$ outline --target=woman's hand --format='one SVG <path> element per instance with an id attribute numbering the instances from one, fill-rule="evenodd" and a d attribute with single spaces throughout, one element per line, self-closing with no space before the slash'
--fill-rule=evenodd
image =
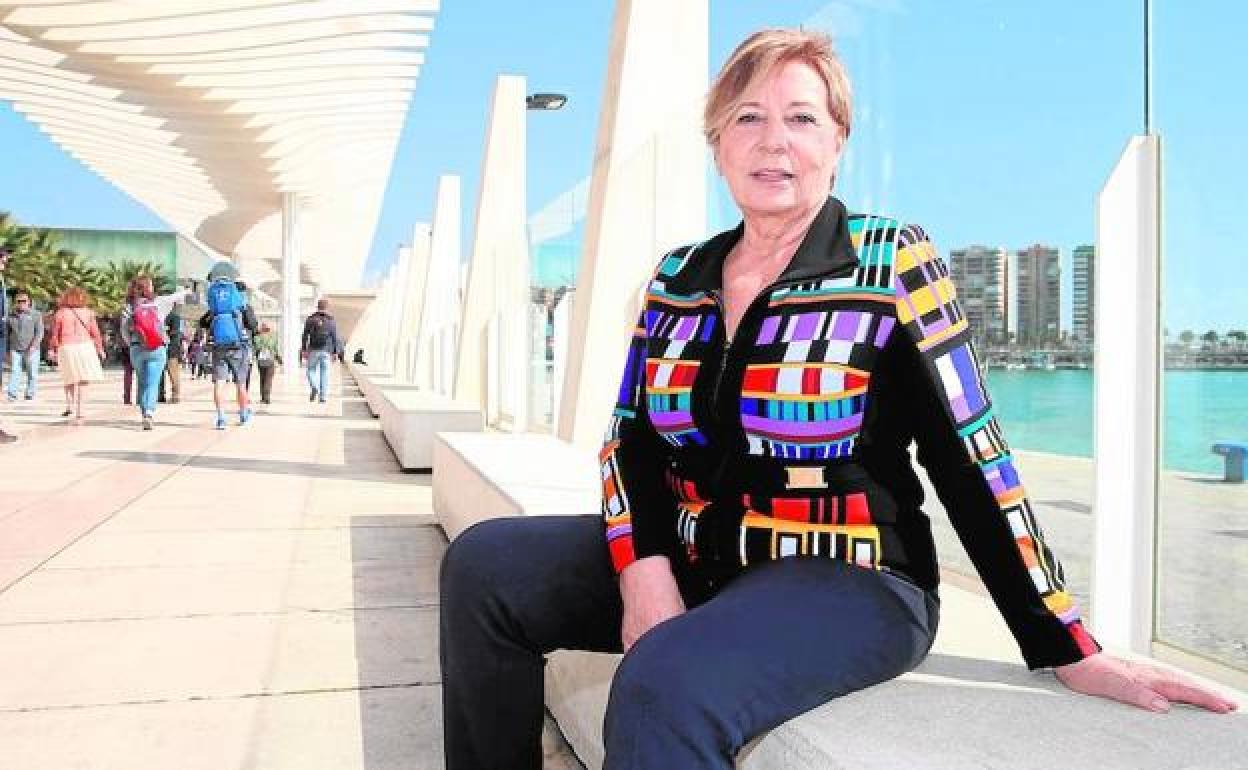
<path id="1" fill-rule="evenodd" d="M 667 558 L 663 556 L 652 556 L 635 561 L 621 572 L 619 583 L 623 604 L 623 617 L 621 631 L 621 638 L 625 653 L 643 635 L 660 622 L 684 613 L 686 609 Z"/>
<path id="2" fill-rule="evenodd" d="M 1121 659 L 1102 653 L 1097 653 L 1078 662 L 1054 668 L 1057 678 L 1068 688 L 1084 694 L 1107 698 L 1156 712 L 1167 712 L 1173 702 L 1184 702 L 1218 713 L 1226 713 L 1238 709 L 1236 703 L 1182 675 L 1160 667 Z"/>

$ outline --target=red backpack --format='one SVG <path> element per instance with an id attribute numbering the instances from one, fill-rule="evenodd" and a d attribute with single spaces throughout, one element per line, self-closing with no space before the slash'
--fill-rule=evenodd
<path id="1" fill-rule="evenodd" d="M 165 346 L 165 340 L 157 304 L 151 300 L 144 300 L 135 304 L 133 308 L 133 330 L 143 348 L 150 351 Z"/>

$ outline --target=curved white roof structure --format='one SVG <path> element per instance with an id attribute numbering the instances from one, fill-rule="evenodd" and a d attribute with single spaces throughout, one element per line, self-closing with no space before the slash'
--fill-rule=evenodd
<path id="1" fill-rule="evenodd" d="M 283 193 L 294 193 L 300 202 L 300 257 L 318 283 L 335 289 L 359 286 L 395 150 L 440 1 L 436 0 L 27 0 L 0 3 L 0 95 L 71 155 L 150 208 L 177 230 L 222 254 L 235 254 L 264 281 L 281 253 L 281 208 Z"/>

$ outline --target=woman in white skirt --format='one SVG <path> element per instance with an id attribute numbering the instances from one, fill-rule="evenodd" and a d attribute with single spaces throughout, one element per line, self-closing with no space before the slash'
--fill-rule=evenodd
<path id="1" fill-rule="evenodd" d="M 72 287 L 62 292 L 53 321 L 49 345 L 50 354 L 56 360 L 64 388 L 67 407 L 61 416 L 69 418 L 73 414 L 76 425 L 83 422 L 82 404 L 85 388 L 89 383 L 102 381 L 104 376 L 101 364 L 105 354 L 95 314 L 88 306 L 88 296 L 82 288 Z"/>

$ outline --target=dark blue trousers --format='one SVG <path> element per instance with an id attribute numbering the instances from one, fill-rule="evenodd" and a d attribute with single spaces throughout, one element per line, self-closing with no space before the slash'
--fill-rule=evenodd
<path id="1" fill-rule="evenodd" d="M 938 625 L 938 598 L 899 577 L 823 558 L 787 558 L 751 567 L 724 583 L 711 582 L 681 564 L 674 565 L 689 611 L 652 628 L 626 654 L 613 680 L 604 727 L 607 770 L 733 768 L 735 753 L 753 737 L 834 698 L 895 677 L 917 666 L 929 650 Z M 606 548 L 599 516 L 509 517 L 483 522 L 464 532 L 446 551 L 441 572 L 441 654 L 446 767 L 450 770 L 540 769 L 544 654 L 559 648 L 619 653 L 622 604 Z"/>

